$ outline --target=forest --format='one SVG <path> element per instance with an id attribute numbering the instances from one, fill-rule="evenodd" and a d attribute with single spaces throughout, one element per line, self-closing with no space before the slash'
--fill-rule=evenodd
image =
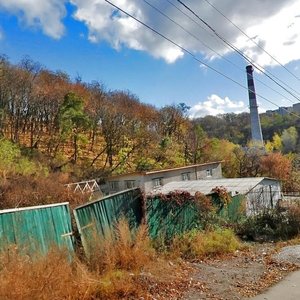
<path id="1" fill-rule="evenodd" d="M 222 161 L 223 173 L 225 177 L 267 176 L 281 179 L 286 190 L 300 191 L 299 156 L 300 145 L 298 134 L 300 120 L 294 116 L 286 116 L 261 114 L 261 121 L 266 150 L 263 154 L 257 147 L 251 147 L 250 138 L 250 119 L 248 113 L 207 116 L 197 119 L 189 119 L 189 107 L 184 103 L 175 104 L 159 107 L 142 103 L 137 96 L 127 91 L 109 90 L 100 82 L 83 82 L 81 78 L 71 79 L 65 72 L 49 70 L 27 57 L 13 65 L 4 54 L 0 58 L 0 182 L 22 176 L 48 176 L 55 173 L 67 174 L 69 181 L 94 178 L 104 178 L 108 175 L 165 168 L 212 161 Z"/>

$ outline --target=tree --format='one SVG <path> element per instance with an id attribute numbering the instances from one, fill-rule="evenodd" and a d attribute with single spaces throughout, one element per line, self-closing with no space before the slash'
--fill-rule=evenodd
<path id="1" fill-rule="evenodd" d="M 281 136 L 281 138 L 283 146 L 283 152 L 285 153 L 294 152 L 296 149 L 298 134 L 296 128 L 293 126 L 292 126 L 287 129 L 284 130 Z"/>
<path id="2" fill-rule="evenodd" d="M 239 146 L 237 146 L 233 151 L 233 152 L 235 156 L 235 164 L 238 178 L 239 177 L 256 177 L 260 172 L 260 157 L 261 157 L 263 153 L 262 152 L 259 148 L 251 147 L 247 147 L 243 148 Z"/>
<path id="3" fill-rule="evenodd" d="M 62 138 L 64 139 L 71 135 L 73 142 L 73 149 L 74 151 L 72 157 L 76 164 L 78 157 L 78 143 L 80 140 L 83 141 L 83 135 L 81 135 L 82 131 L 86 130 L 90 125 L 90 120 L 84 111 L 83 100 L 74 93 L 68 93 L 65 97 L 59 111 L 59 125 L 61 133 Z"/>
<path id="4" fill-rule="evenodd" d="M 292 169 L 292 164 L 291 159 L 286 156 L 285 156 L 278 152 L 274 153 L 271 153 L 265 156 L 264 156 L 260 159 L 260 163 L 261 171 L 262 175 L 277 179 L 282 180 L 284 181 L 289 179 Z"/>
<path id="5" fill-rule="evenodd" d="M 268 141 L 265 146 L 265 148 L 267 152 L 280 151 L 282 150 L 282 141 L 280 136 L 276 133 L 273 136 L 272 141 Z"/>

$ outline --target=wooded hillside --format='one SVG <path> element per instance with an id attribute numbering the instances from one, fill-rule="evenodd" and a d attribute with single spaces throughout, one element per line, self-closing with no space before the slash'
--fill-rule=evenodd
<path id="1" fill-rule="evenodd" d="M 248 143 L 250 135 L 249 115 L 245 113 L 241 114 L 226 114 L 215 117 L 209 116 L 194 120 L 188 118 L 188 107 L 183 103 L 166 106 L 159 108 L 140 102 L 137 96 L 127 91 L 108 90 L 99 82 L 86 83 L 79 78 L 72 80 L 64 72 L 53 72 L 44 68 L 27 57 L 18 64 L 14 65 L 3 55 L 0 60 L 0 120 L 1 148 L 6 147 L 6 153 L 11 152 L 14 163 L 14 172 L 16 172 L 16 157 L 26 159 L 44 166 L 49 172 L 58 171 L 69 173 L 76 179 L 99 177 L 112 173 L 121 173 L 139 170 L 157 169 L 218 160 L 223 160 L 224 176 L 255 176 L 269 173 L 263 168 L 258 154 L 250 154 L 242 147 Z M 262 115 L 261 121 L 268 151 L 279 153 L 275 159 L 287 159 L 289 163 L 288 170 L 297 170 L 298 134 L 299 120 L 289 116 L 284 117 L 277 115 L 272 116 Z M 1 168 L 7 175 L 10 171 L 7 164 Z"/>

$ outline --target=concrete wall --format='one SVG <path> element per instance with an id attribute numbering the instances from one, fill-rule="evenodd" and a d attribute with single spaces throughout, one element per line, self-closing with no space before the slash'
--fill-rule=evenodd
<path id="1" fill-rule="evenodd" d="M 215 179 L 222 178 L 222 174 L 221 163 L 213 163 L 209 164 L 187 167 L 170 169 L 166 170 L 149 172 L 141 173 L 135 173 L 117 176 L 115 176 L 108 178 L 106 184 L 101 185 L 101 189 L 104 194 L 110 194 L 132 188 L 139 187 L 148 194 L 159 185 L 164 185 L 171 182 L 178 181 L 190 180 L 209 179 Z"/>
<path id="2" fill-rule="evenodd" d="M 145 176 L 144 189 L 146 193 L 150 193 L 153 189 L 155 191 L 156 188 L 154 183 L 155 179 L 161 179 L 161 186 L 171 182 L 181 181 L 187 180 L 186 175 L 183 174 L 189 174 L 189 180 L 213 179 L 222 178 L 222 171 L 220 162 L 214 164 L 197 166 L 184 168 L 185 169 L 177 169 L 161 172 L 156 172 Z"/>

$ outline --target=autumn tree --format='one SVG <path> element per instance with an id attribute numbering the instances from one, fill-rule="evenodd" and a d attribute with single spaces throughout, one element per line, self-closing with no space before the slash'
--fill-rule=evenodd
<path id="1" fill-rule="evenodd" d="M 271 141 L 267 141 L 266 145 L 265 143 L 265 148 L 267 152 L 280 151 L 282 150 L 282 141 L 280 136 L 276 133 L 275 133 Z"/>
<path id="2" fill-rule="evenodd" d="M 261 169 L 261 173 L 265 176 L 278 179 L 281 180 L 288 180 L 292 170 L 292 164 L 291 159 L 286 156 L 285 156 L 278 152 L 274 153 L 271 153 L 265 156 L 261 157 L 260 161 Z"/>
<path id="3" fill-rule="evenodd" d="M 243 148 L 239 146 L 236 146 L 233 151 L 235 162 L 236 173 L 237 177 L 255 177 L 259 175 L 260 173 L 260 159 L 264 152 L 260 149 L 255 147 L 245 147 Z"/>

